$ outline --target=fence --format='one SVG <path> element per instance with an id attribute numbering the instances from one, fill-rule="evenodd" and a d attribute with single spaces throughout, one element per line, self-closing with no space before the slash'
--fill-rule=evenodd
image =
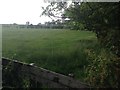
<path id="1" fill-rule="evenodd" d="M 83 83 L 78 80 L 76 80 L 71 77 L 66 76 L 58 73 L 55 73 L 55 72 L 44 69 L 43 68 L 28 64 L 17 61 L 4 58 L 2 58 L 2 63 L 4 71 L 6 68 L 6 70 L 10 68 L 8 67 L 12 67 L 12 68 L 14 72 L 12 72 L 13 78 L 13 79 L 11 77 L 10 81 L 12 79 L 14 81 L 15 79 L 19 81 L 17 78 L 17 77 L 23 75 L 21 76 L 28 77 L 30 82 L 29 84 L 31 85 L 29 86 L 35 88 L 41 87 L 56 88 L 89 88 L 89 86 Z M 9 79 L 9 73 L 8 75 L 7 73 L 8 76 L 7 76 L 5 77 L 4 72 L 5 73 L 3 70 L 3 75 L 4 75 L 3 78 L 4 76 L 3 80 L 4 82 L 4 78 L 7 79 L 5 78 L 8 77 Z M 9 71 L 7 71 L 8 74 Z M 4 88 L 4 85 L 3 86 Z"/>

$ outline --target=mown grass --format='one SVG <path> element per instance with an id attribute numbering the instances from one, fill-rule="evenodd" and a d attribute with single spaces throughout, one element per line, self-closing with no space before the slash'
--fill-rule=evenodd
<path id="1" fill-rule="evenodd" d="M 2 38 L 3 42 L 1 43 L 3 44 L 2 46 L 3 52 L 2 50 L 3 57 L 14 59 L 29 63 L 34 63 L 38 66 L 61 73 L 67 75 L 72 72 L 75 76 L 75 78 L 83 80 L 85 76 L 85 68 L 88 64 L 87 55 L 85 52 L 86 49 L 92 49 L 96 48 L 96 50 L 99 49 L 99 45 L 98 44 L 94 33 L 93 32 L 85 31 L 64 30 L 50 29 L 22 29 L 8 28 L 4 28 L 3 26 Z"/>

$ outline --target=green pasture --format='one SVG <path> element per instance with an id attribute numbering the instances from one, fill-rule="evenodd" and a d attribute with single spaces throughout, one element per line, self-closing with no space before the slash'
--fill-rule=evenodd
<path id="1" fill-rule="evenodd" d="M 97 42 L 97 40 L 94 33 L 89 31 L 80 31 L 72 30 L 54 29 L 36 29 L 18 28 L 20 29 L 14 28 L 4 28 L 3 26 L 2 37 L 2 56 L 8 58 L 17 60 L 28 63 L 35 63 L 35 65 L 57 72 L 67 75 L 70 73 L 72 73 L 76 76 L 74 77 L 82 80 L 85 76 L 84 72 L 85 68 L 88 65 L 87 54 L 84 52 L 88 49 L 95 49 L 99 48 Z"/>

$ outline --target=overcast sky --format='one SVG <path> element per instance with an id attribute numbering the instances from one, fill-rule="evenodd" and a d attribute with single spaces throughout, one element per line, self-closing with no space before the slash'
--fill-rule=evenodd
<path id="1" fill-rule="evenodd" d="M 24 24 L 28 21 L 33 24 L 43 23 L 47 21 L 48 21 L 52 20 L 48 17 L 42 16 L 44 17 L 40 17 L 40 15 L 42 12 L 42 11 L 41 7 L 44 6 L 48 5 L 48 3 L 45 3 L 44 0 L 0 0 L 0 24 L 11 24 L 15 23 L 20 24 Z"/>

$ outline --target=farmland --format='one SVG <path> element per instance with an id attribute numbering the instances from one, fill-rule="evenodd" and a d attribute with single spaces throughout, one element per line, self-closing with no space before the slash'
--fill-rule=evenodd
<path id="1" fill-rule="evenodd" d="M 82 80 L 85 76 L 85 72 L 84 74 L 85 67 L 88 65 L 87 54 L 84 52 L 88 49 L 95 49 L 99 48 L 98 45 L 97 40 L 94 33 L 89 31 L 80 31 L 72 30 L 54 29 L 39 29 L 15 28 L 9 28 L 3 27 L 2 36 L 2 56 L 8 58 L 17 60 L 28 63 L 35 63 L 35 65 L 54 71 L 60 73 L 67 75 L 70 73 L 73 73 L 77 79 L 81 79 Z"/>

